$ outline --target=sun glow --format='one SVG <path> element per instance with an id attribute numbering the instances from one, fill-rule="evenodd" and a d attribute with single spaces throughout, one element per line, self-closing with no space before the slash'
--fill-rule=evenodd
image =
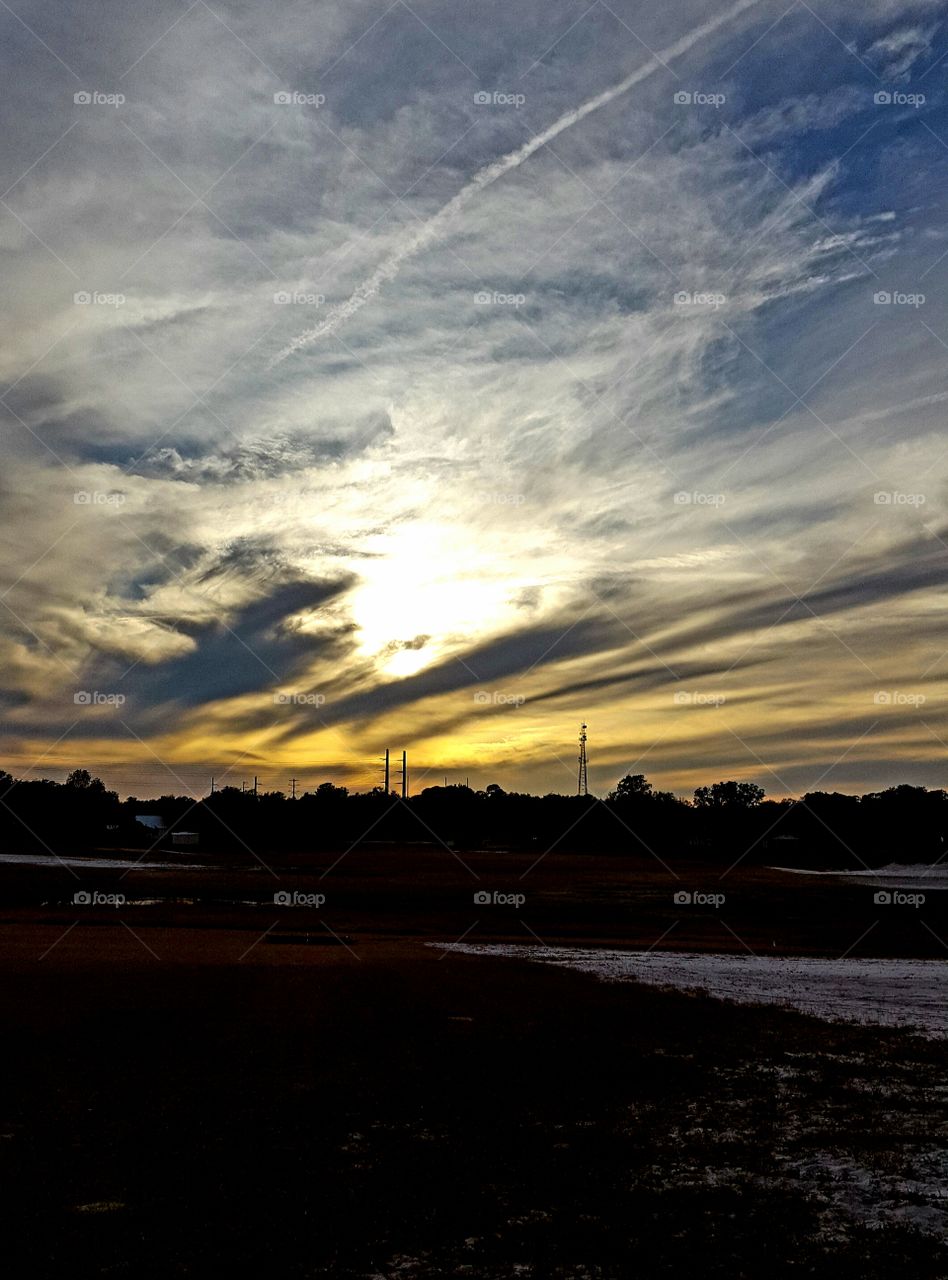
<path id="1" fill-rule="evenodd" d="M 509 601 L 514 585 L 504 564 L 473 547 L 461 528 L 426 522 L 407 525 L 378 541 L 379 558 L 360 562 L 358 568 L 362 581 L 352 600 L 353 617 L 360 631 L 360 652 L 376 659 L 382 672 L 397 677 L 413 675 L 451 652 L 457 644 L 468 648 L 478 637 L 494 632 L 512 611 Z"/>

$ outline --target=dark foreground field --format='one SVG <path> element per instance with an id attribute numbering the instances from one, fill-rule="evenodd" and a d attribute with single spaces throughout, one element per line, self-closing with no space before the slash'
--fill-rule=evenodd
<path id="1" fill-rule="evenodd" d="M 792 1014 L 619 984 L 519 961 L 466 956 L 426 946 L 445 922 L 424 912 L 368 917 L 341 902 L 329 929 L 251 907 L 161 906 L 88 914 L 29 903 L 21 880 L 0 929 L 0 1013 L 4 1034 L 0 1137 L 6 1221 L 3 1254 L 10 1276 L 479 1277 L 945 1277 L 943 1188 L 946 1184 L 944 1046 L 897 1032 L 834 1026 Z M 640 929 L 664 927 L 665 890 Z M 465 900 L 460 926 L 440 936 L 452 942 L 477 915 Z M 621 923 L 610 906 L 602 929 L 613 941 Z M 644 871 L 628 893 L 659 892 Z M 776 893 L 777 880 L 761 877 L 759 892 Z M 411 876 L 424 899 L 424 868 Z M 581 933 L 593 938 L 595 920 L 586 916 Z M 550 872 L 549 893 L 567 893 Z M 707 938 L 723 933 L 708 917 Z"/>

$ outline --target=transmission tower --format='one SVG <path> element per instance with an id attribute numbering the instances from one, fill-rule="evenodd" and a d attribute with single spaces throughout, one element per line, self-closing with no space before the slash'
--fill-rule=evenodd
<path id="1" fill-rule="evenodd" d="M 584 721 L 581 725 L 579 738 L 578 777 L 578 785 L 577 794 L 583 796 L 588 795 L 587 765 L 587 726 Z"/>

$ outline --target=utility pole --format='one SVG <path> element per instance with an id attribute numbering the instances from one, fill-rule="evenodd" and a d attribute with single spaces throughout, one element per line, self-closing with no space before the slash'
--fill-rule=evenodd
<path id="1" fill-rule="evenodd" d="M 290 779 L 290 782 L 292 790 L 291 795 L 291 799 L 296 800 L 296 788 L 298 780 L 295 777 Z"/>
<path id="2" fill-rule="evenodd" d="M 388 795 L 390 790 L 390 753 L 389 748 L 386 748 L 384 758 L 384 790 L 386 795 Z"/>
<path id="3" fill-rule="evenodd" d="M 212 796 L 215 792 L 215 780 L 213 776 L 211 778 L 211 783 L 210 792 Z"/>
<path id="4" fill-rule="evenodd" d="M 258 779 L 256 775 L 254 776 L 253 791 L 254 799 L 258 798 Z"/>
<path id="5" fill-rule="evenodd" d="M 401 788 L 401 797 L 404 801 L 408 796 L 408 783 L 407 760 L 407 751 L 403 750 L 402 755 Z"/>

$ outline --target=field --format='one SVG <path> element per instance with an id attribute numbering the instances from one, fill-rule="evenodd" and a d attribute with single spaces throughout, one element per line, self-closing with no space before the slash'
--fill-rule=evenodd
<path id="1" fill-rule="evenodd" d="M 494 853 L 463 855 L 469 871 L 443 849 L 356 849 L 324 875 L 333 858 L 298 856 L 269 871 L 252 864 L 217 870 L 96 871 L 5 867 L 0 996 L 5 1037 L 0 1125 L 10 1274 L 31 1276 L 530 1277 L 724 1276 L 941 1277 L 948 1273 L 944 1043 L 881 1028 L 860 1028 L 551 968 L 426 945 L 494 940 L 777 954 L 945 956 L 942 894 L 919 909 L 875 906 L 870 889 L 771 873 L 675 864 L 679 880 L 649 862 L 551 855 L 525 876 L 532 858 Z M 124 905 L 71 904 L 75 892 L 126 895 Z M 326 894 L 321 906 L 274 904 L 274 893 Z M 675 904 L 681 891 L 726 894 L 717 906 Z M 473 903 L 474 892 L 525 894 L 523 904 Z"/>

